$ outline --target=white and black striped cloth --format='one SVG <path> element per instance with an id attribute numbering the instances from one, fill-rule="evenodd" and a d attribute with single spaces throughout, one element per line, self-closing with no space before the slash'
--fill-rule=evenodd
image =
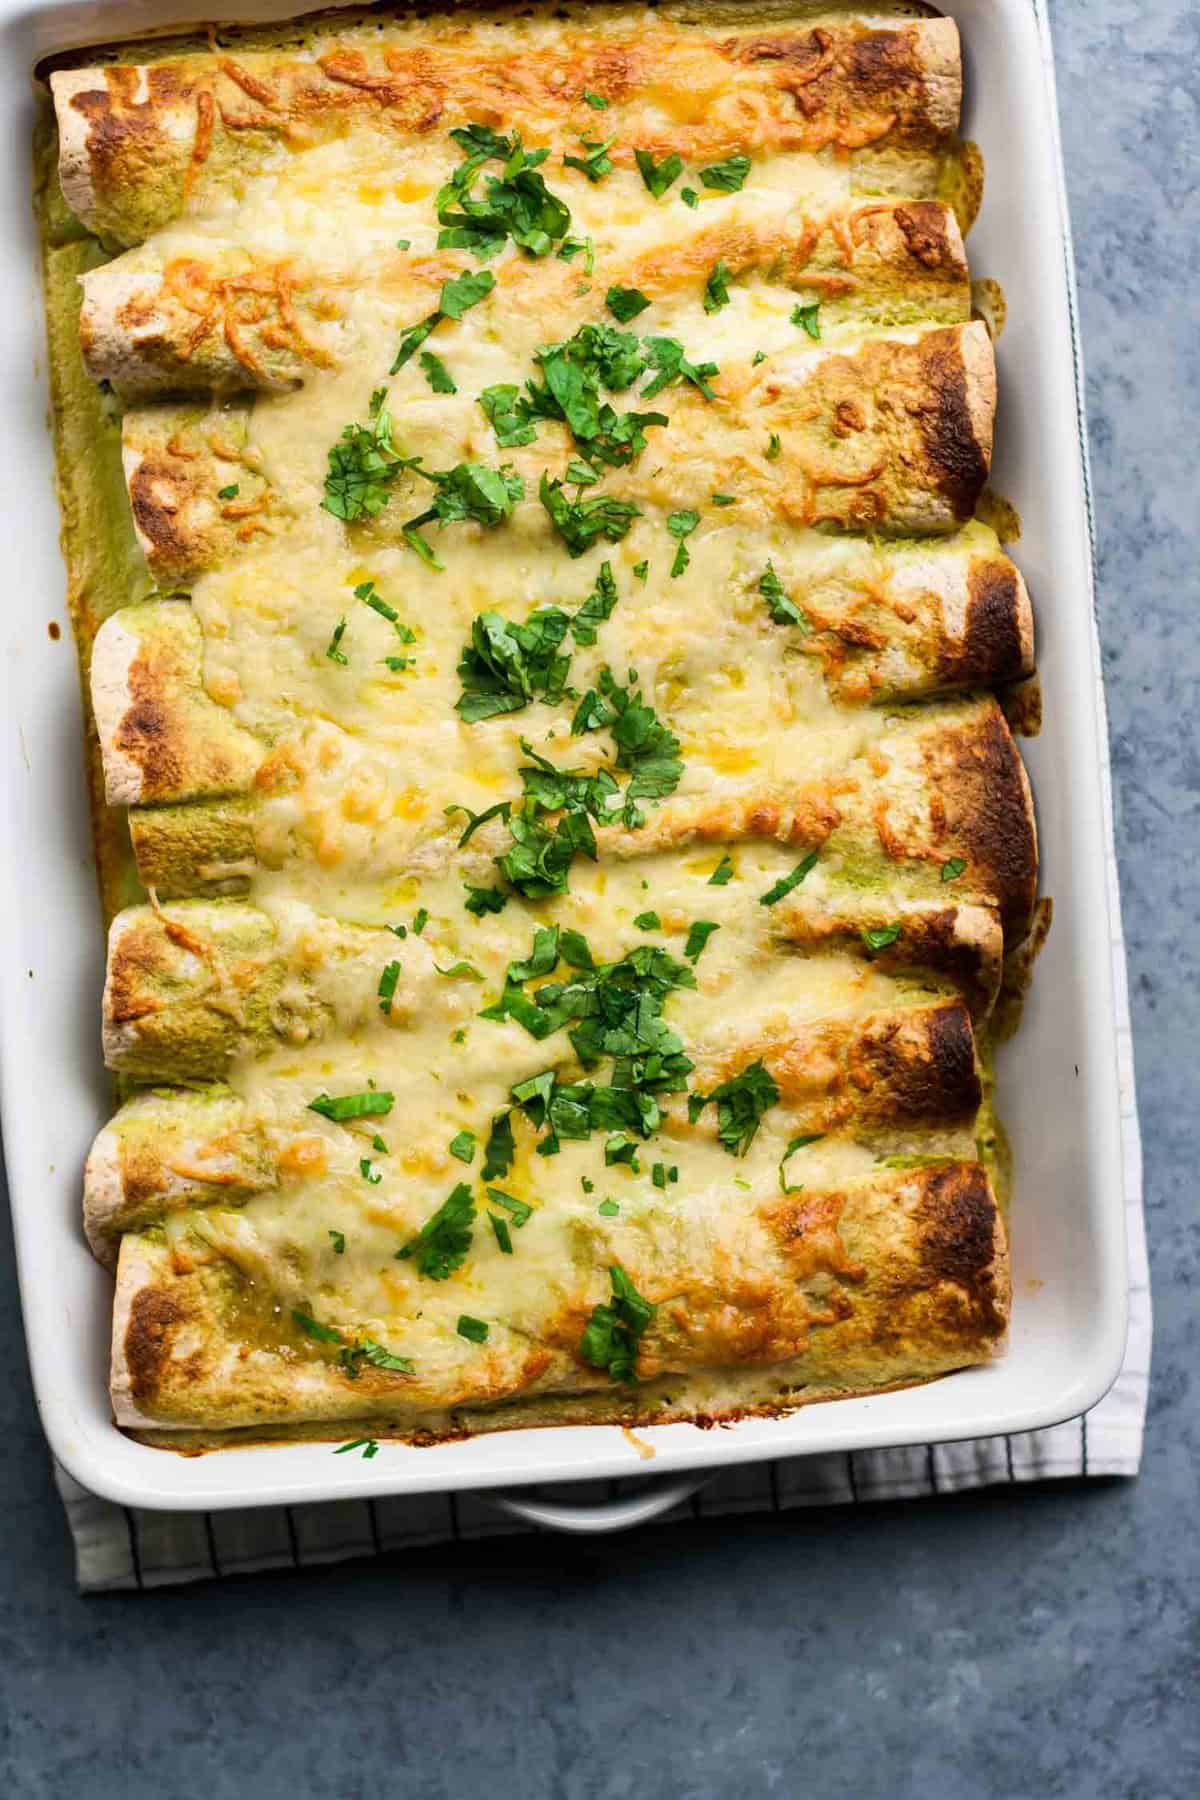
<path id="1" fill-rule="evenodd" d="M 1152 1322 L 1143 1210 L 1141 1159 L 1117 873 L 1113 846 L 1110 774 L 1106 757 L 1102 775 L 1109 842 L 1108 875 L 1118 1042 L 1124 1181 L 1129 1244 L 1130 1326 L 1123 1368 L 1111 1392 L 1086 1415 L 1044 1431 L 961 1443 L 785 1459 L 722 1471 L 663 1519 L 667 1521 L 817 1505 L 896 1500 L 995 1485 L 1068 1477 L 1135 1476 L 1140 1464 L 1150 1365 Z M 150 1587 L 253 1571 L 328 1563 L 447 1541 L 528 1531 L 481 1496 L 442 1494 L 214 1513 L 179 1514 L 128 1509 L 97 1499 L 58 1467 L 55 1472 L 76 1546 L 78 1582 L 83 1591 Z M 1073 267 L 1067 236 L 1068 276 L 1079 426 L 1087 481 L 1087 443 Z M 582 1501 L 608 1498 L 635 1489 L 637 1478 L 539 1491 L 546 1497 Z M 1049 80 L 1053 91 L 1052 53 L 1044 0 L 1034 0 Z M 1101 718 L 1105 717 L 1098 637 L 1093 633 L 1093 672 Z M 1087 495 L 1089 530 L 1092 522 L 1090 486 Z"/>

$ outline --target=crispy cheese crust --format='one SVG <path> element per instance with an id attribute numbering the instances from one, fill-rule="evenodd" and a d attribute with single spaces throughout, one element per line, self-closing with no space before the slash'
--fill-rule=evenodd
<path id="1" fill-rule="evenodd" d="M 730 1419 L 929 1379 L 1002 1352 L 1010 1307 L 1001 1154 L 989 1096 L 991 1021 L 1038 913 L 1034 806 L 1000 698 L 1035 669 L 1030 595 L 979 506 L 991 463 L 997 371 L 962 245 L 982 180 L 977 155 L 957 141 L 962 66 L 954 23 L 902 7 L 801 13 L 568 6 L 410 17 L 359 15 L 129 52 L 52 74 L 63 208 L 46 209 L 58 345 L 73 279 L 84 370 L 103 387 L 104 480 L 121 518 L 65 537 L 72 567 L 104 565 L 104 617 L 76 615 L 108 805 L 127 809 L 130 853 L 108 943 L 102 1043 L 128 1098 L 95 1140 L 83 1181 L 87 1239 L 116 1276 L 111 1387 L 117 1422 L 152 1441 L 192 1444 L 352 1428 L 424 1441 L 527 1423 Z"/>

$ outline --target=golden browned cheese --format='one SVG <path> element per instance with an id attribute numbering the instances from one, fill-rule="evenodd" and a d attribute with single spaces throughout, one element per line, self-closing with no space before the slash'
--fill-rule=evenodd
<path id="1" fill-rule="evenodd" d="M 105 598 L 75 610 L 107 806 L 127 809 L 130 849 L 109 934 L 102 1041 L 127 1098 L 92 1146 L 83 1189 L 88 1241 L 116 1276 L 111 1385 L 117 1422 L 157 1443 L 366 1428 L 421 1440 L 527 1423 L 729 1418 L 934 1378 L 1002 1351 L 1010 1293 L 989 1070 L 991 1024 L 1039 909 L 1033 800 L 1005 715 L 1035 667 L 1030 595 L 994 530 L 976 515 L 991 461 L 997 377 L 961 239 L 978 196 L 979 160 L 956 140 L 962 74 L 956 26 L 911 10 L 566 7 L 406 18 L 357 15 L 129 51 L 52 76 L 64 212 L 44 205 L 69 561 Z M 461 223 L 490 195 L 490 240 Z M 539 225 L 512 226 L 518 188 Z"/>

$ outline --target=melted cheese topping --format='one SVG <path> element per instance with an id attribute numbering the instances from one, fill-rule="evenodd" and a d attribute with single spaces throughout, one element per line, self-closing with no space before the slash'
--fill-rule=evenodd
<path id="1" fill-rule="evenodd" d="M 847 708 L 799 629 L 772 621 L 758 584 L 768 566 L 819 623 L 885 591 L 937 589 L 921 546 L 829 539 L 773 521 L 754 495 L 769 469 L 767 431 L 686 389 L 668 392 L 637 471 L 645 512 L 622 542 L 570 559 L 536 503 L 536 471 L 560 471 L 572 450 L 563 428 L 544 421 L 530 450 L 501 452 L 476 398 L 484 388 L 535 376 L 534 353 L 588 317 L 603 322 L 610 275 L 713 228 L 777 231 L 797 216 L 848 204 L 856 184 L 851 159 L 831 153 L 759 157 L 739 194 L 700 189 L 694 212 L 679 199 L 686 175 L 659 204 L 624 164 L 595 185 L 554 158 L 543 170 L 595 263 L 531 262 L 508 244 L 491 264 L 506 298 L 439 324 L 426 343 L 448 367 L 458 393 L 433 393 L 417 357 L 388 377 L 401 332 L 416 323 L 395 272 L 426 258 L 435 284 L 465 264 L 436 250 L 435 194 L 461 159 L 444 134 L 409 140 L 352 124 L 342 136 L 285 153 L 198 192 L 190 211 L 126 260 L 132 270 L 242 249 L 354 272 L 324 339 L 333 362 L 293 392 L 258 396 L 219 473 L 232 486 L 242 467 L 275 496 L 270 528 L 259 533 L 244 493 L 225 504 L 247 523 L 241 548 L 191 584 L 208 694 L 272 748 L 257 782 L 261 854 L 249 897 L 276 925 L 274 957 L 286 970 L 276 1009 L 298 1041 L 254 1045 L 226 1073 L 232 1089 L 274 1136 L 282 1179 L 237 1210 L 208 1207 L 169 1228 L 179 1255 L 224 1257 L 274 1298 L 275 1314 L 306 1305 L 324 1322 L 445 1369 L 479 1355 L 455 1330 L 463 1312 L 488 1319 L 496 1341 L 537 1338 L 557 1303 L 607 1298 L 607 1266 L 652 1266 L 651 1246 L 677 1240 L 689 1265 L 705 1271 L 734 1214 L 753 1240 L 805 1101 L 797 1092 L 772 1107 L 740 1161 L 717 1140 L 713 1107 L 693 1126 L 678 1095 L 637 1163 L 605 1164 L 603 1131 L 540 1157 L 530 1122 L 514 1112 L 515 1164 L 498 1184 L 535 1210 L 507 1256 L 482 1216 L 481 1145 L 514 1084 L 552 1068 L 565 1080 L 585 1078 L 564 1031 L 538 1043 L 521 1025 L 478 1017 L 540 924 L 581 931 L 600 962 L 653 942 L 680 958 L 695 920 L 717 926 L 695 965 L 697 988 L 670 994 L 664 1012 L 695 1064 L 694 1087 L 712 1086 L 771 1045 L 813 1042 L 806 1078 L 819 1098 L 832 1079 L 819 1032 L 930 1004 L 937 984 L 887 973 L 860 954 L 790 948 L 762 895 L 797 864 L 798 850 L 752 837 L 732 850 L 733 879 L 713 886 L 723 845 L 574 863 L 569 894 L 477 919 L 464 909 L 464 880 L 490 885 L 506 828 L 495 823 L 455 856 L 446 809 L 481 810 L 521 795 L 522 739 L 559 766 L 591 771 L 613 762 L 609 732 L 570 735 L 575 703 L 607 667 L 629 678 L 681 742 L 678 798 L 711 804 L 866 770 L 895 724 L 882 709 Z M 383 384 L 399 448 L 441 470 L 465 460 L 518 466 L 528 497 L 504 526 L 427 528 L 446 572 L 433 571 L 393 532 L 345 525 L 321 508 L 329 449 Z M 796 293 L 759 273 L 732 282 L 729 304 L 706 312 L 702 281 L 663 295 L 626 330 L 679 337 L 690 357 L 736 371 L 743 393 L 772 381 L 797 387 L 831 350 L 857 341 L 852 323 L 814 343 L 793 317 Z M 524 622 L 541 605 L 578 609 L 608 561 L 619 597 L 594 646 L 572 646 L 568 698 L 471 725 L 456 716 L 459 656 L 481 611 Z M 889 1154 L 973 1155 L 971 1129 L 918 1123 L 884 1132 L 830 1132 L 789 1159 L 789 1179 L 817 1192 L 867 1178 Z M 449 1282 L 430 1281 L 395 1255 L 460 1179 L 475 1183 L 481 1210 L 467 1262 Z M 395 1095 L 388 1116 L 345 1126 L 305 1110 L 314 1096 L 370 1087 Z M 918 776 L 900 751 L 883 760 L 894 814 L 917 805 Z M 702 513 L 680 576 L 667 517 L 684 499 Z M 405 517 L 428 505 L 429 486 L 406 474 L 390 502 Z M 803 893 L 816 912 L 836 898 L 818 861 Z M 405 635 L 354 595 L 365 581 L 398 613 Z M 378 1004 L 379 980 L 390 961 L 401 965 L 389 1010 Z M 995 547 L 983 527 L 968 527 L 956 553 Z M 479 1145 L 468 1167 L 449 1147 L 464 1131 Z M 617 409 L 654 406 L 630 392 L 610 396 Z M 918 650 L 886 650 L 899 674 Z M 407 938 L 356 929 L 405 923 Z"/>

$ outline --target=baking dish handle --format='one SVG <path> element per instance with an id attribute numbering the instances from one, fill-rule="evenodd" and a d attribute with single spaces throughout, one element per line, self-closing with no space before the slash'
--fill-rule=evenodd
<path id="1" fill-rule="evenodd" d="M 576 1504 L 526 1497 L 520 1492 L 480 1495 L 516 1519 L 544 1529 L 584 1535 L 602 1534 L 631 1528 L 654 1520 L 691 1498 L 710 1478 L 703 1475 L 685 1475 L 647 1480 L 636 1492 L 609 1500 Z"/>

